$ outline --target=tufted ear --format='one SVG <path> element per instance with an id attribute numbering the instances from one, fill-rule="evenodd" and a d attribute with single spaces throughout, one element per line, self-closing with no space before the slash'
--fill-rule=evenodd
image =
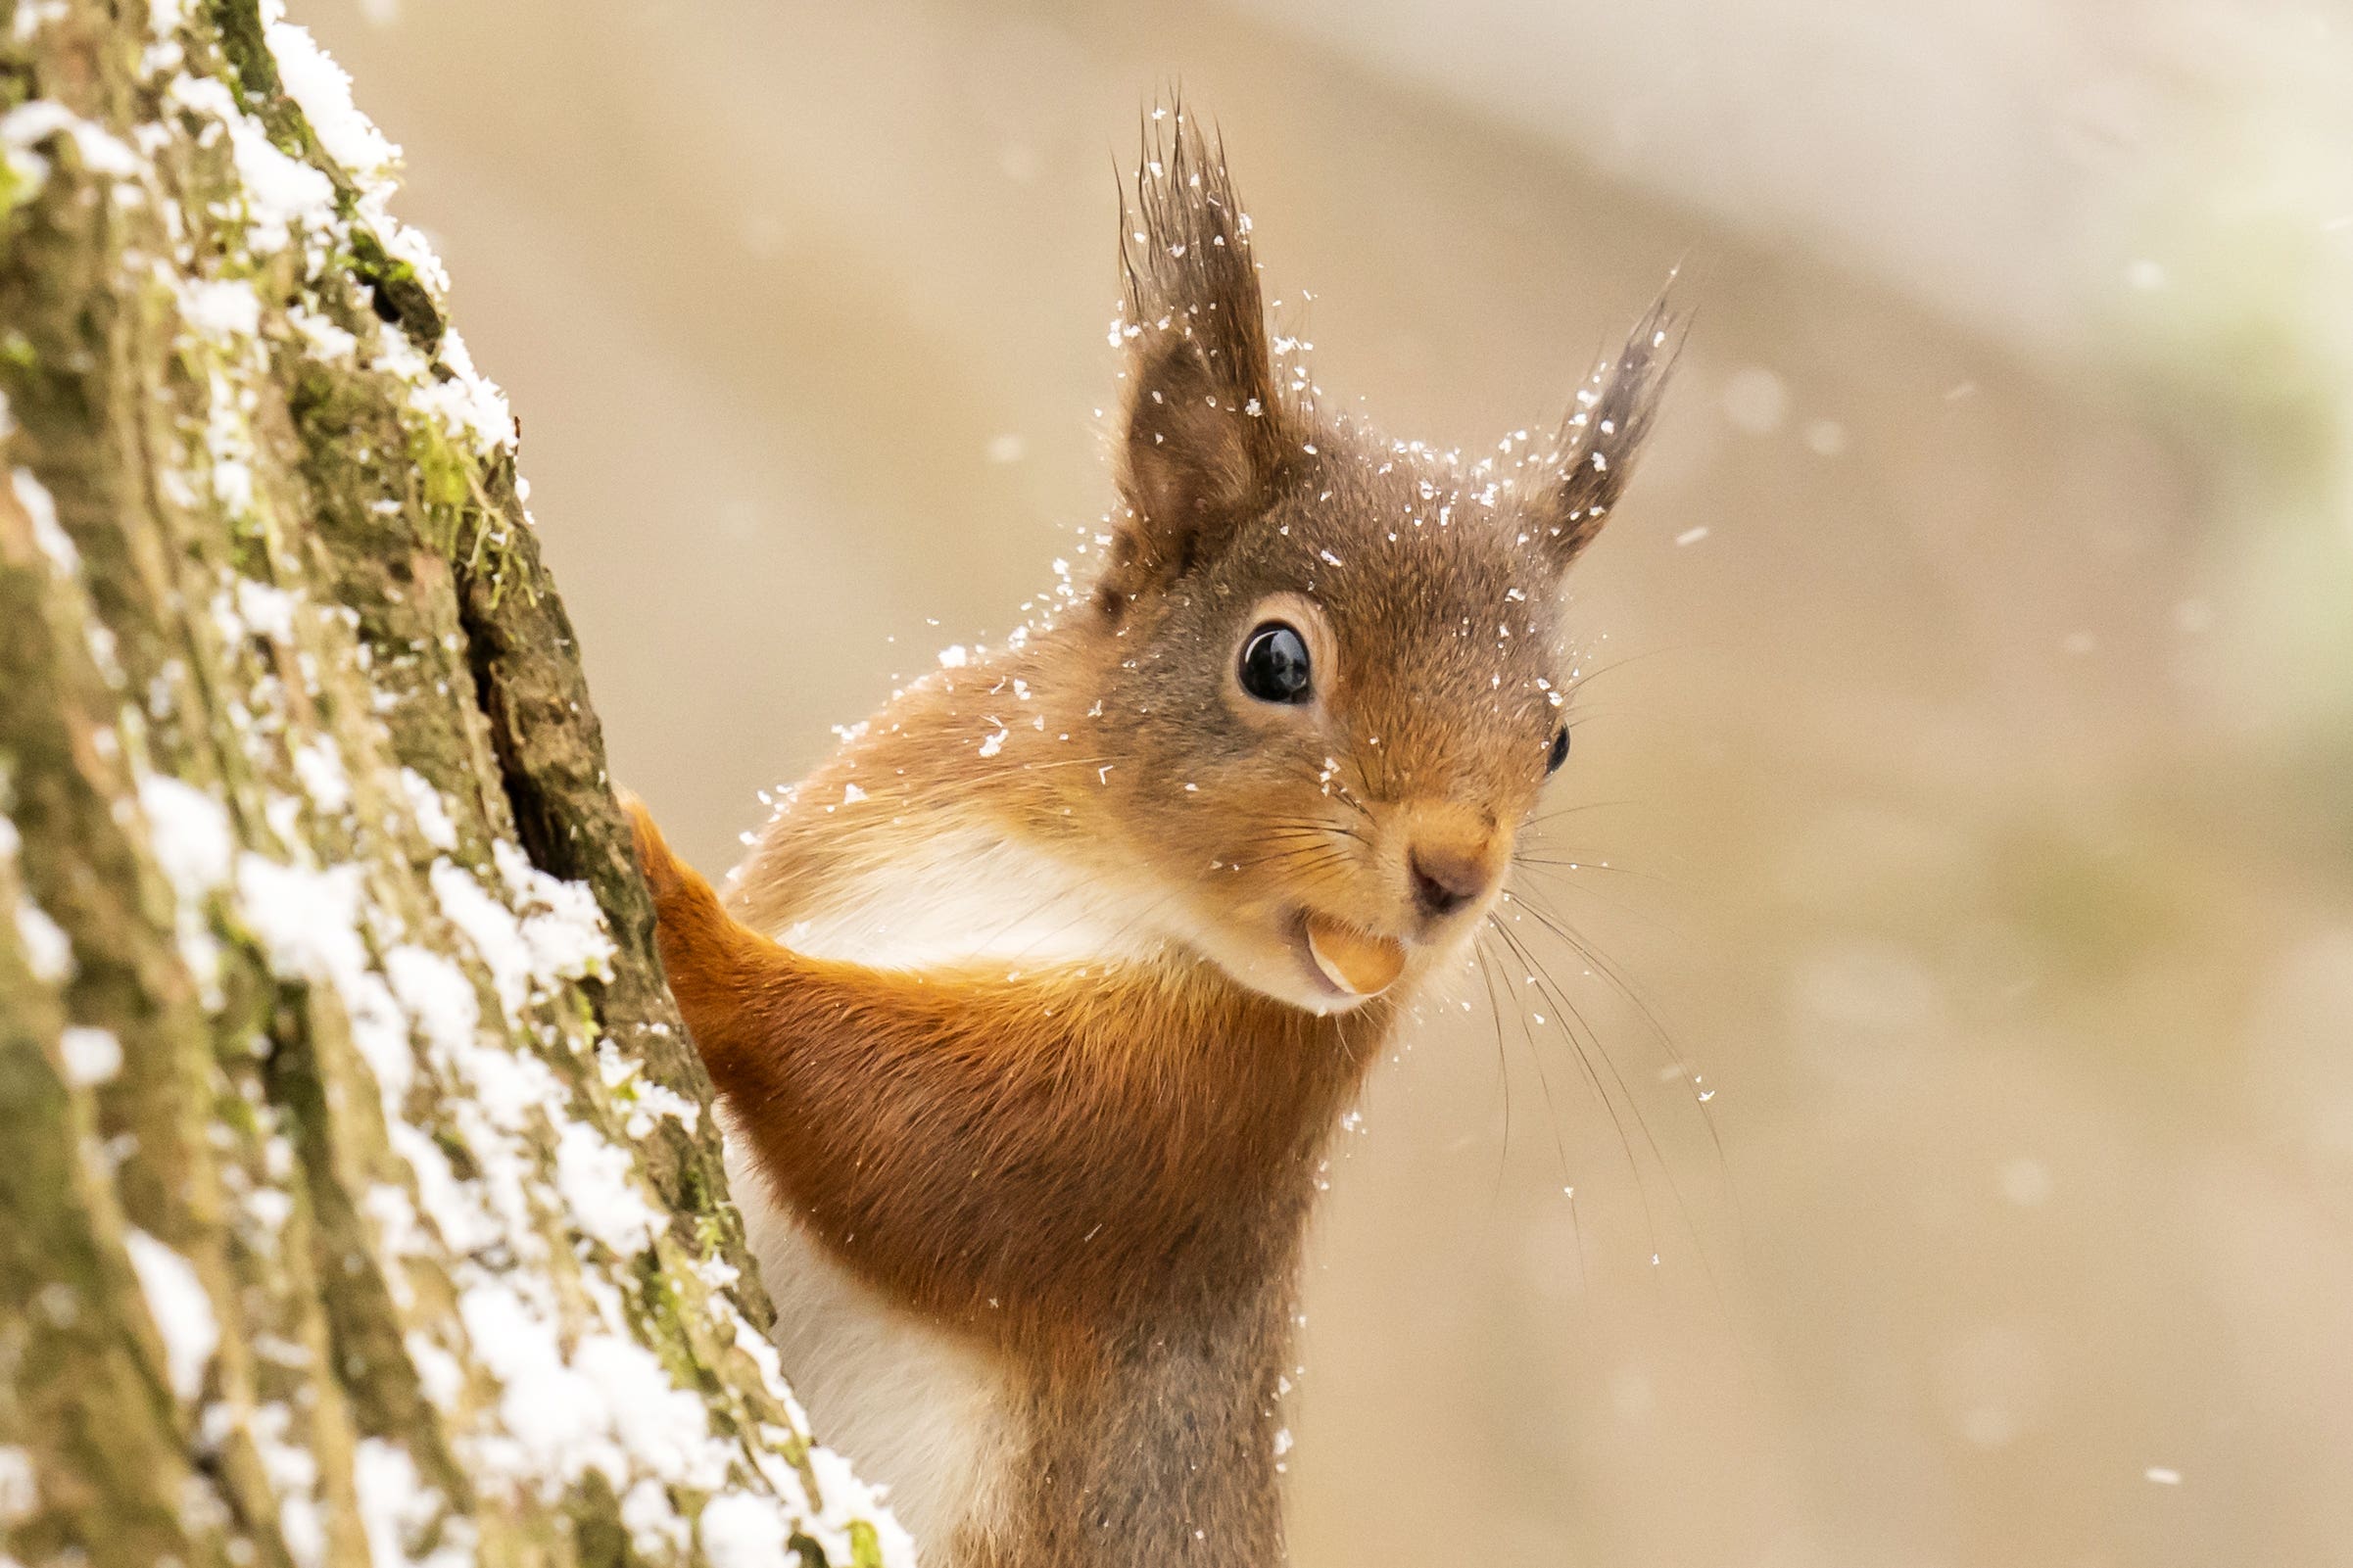
<path id="1" fill-rule="evenodd" d="M 1127 383 L 1118 457 L 1122 495 L 1129 513 L 1116 531 L 1111 565 L 1098 589 L 1099 602 L 1114 615 L 1138 594 L 1173 581 L 1221 548 L 1238 525 L 1265 507 L 1291 443 L 1292 417 L 1273 383 L 1260 286 L 1249 247 L 1249 221 L 1239 206 L 1219 145 L 1205 140 L 1180 108 L 1156 110 L 1147 121 L 1131 210 L 1123 195 L 1122 259 L 1127 284 L 1123 322 Z"/>
<path id="2" fill-rule="evenodd" d="M 1543 541 L 1558 569 L 1564 569 L 1598 533 L 1607 514 L 1615 503 L 1631 474 L 1681 345 L 1683 321 L 1670 308 L 1664 291 L 1637 324 L 1618 356 L 1601 364 L 1576 395 L 1576 405 L 1562 428 L 1559 472 L 1539 508 Z"/>

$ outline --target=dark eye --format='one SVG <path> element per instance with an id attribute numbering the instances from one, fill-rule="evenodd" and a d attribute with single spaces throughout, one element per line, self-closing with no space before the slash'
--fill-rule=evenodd
<path id="1" fill-rule="evenodd" d="M 1311 689 L 1310 656 L 1302 636 L 1288 624 L 1271 621 L 1256 629 L 1243 645 L 1238 676 L 1243 689 L 1256 698 L 1267 702 L 1296 704 L 1307 700 Z"/>
<path id="2" fill-rule="evenodd" d="M 1563 725 L 1557 734 L 1550 747 L 1546 770 L 1549 775 L 1557 772 L 1564 763 L 1570 751 L 1569 732 Z"/>

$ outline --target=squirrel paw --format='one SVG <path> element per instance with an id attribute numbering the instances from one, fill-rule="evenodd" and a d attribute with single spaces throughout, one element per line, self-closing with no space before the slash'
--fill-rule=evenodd
<path id="1" fill-rule="evenodd" d="M 674 854 L 642 799 L 622 790 L 618 800 L 632 821 L 637 857 L 656 913 L 655 942 L 671 991 L 691 1033 L 716 1077 L 720 1075 L 712 1055 L 740 1033 L 744 1010 L 761 982 L 770 977 L 782 953 L 729 915 L 705 879 Z"/>
<path id="2" fill-rule="evenodd" d="M 636 858 L 659 913 L 668 900 L 675 898 L 683 880 L 695 875 L 676 858 L 643 799 L 630 790 L 617 790 L 618 802 L 631 821 Z"/>

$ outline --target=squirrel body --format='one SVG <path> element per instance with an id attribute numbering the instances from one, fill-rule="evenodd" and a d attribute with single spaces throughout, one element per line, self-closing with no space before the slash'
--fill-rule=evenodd
<path id="1" fill-rule="evenodd" d="M 1559 442 L 1513 441 L 1481 463 L 1388 441 L 1315 413 L 1304 375 L 1275 365 L 1243 217 L 1221 158 L 1185 119 L 1153 119 L 1128 232 L 1120 512 L 1091 591 L 1005 647 L 941 667 L 905 689 L 784 800 L 721 896 L 672 855 L 639 807 L 640 847 L 672 990 L 721 1098 L 734 1188 L 779 1314 L 778 1345 L 819 1432 L 884 1484 L 931 1561 L 954 1568 L 1266 1567 L 1282 1559 L 1276 1447 L 1296 1274 L 1325 1141 L 1415 996 L 1460 959 L 1499 895 L 1517 828 L 1567 752 L 1560 580 L 1622 487 L 1672 354 L 1658 309 L 1588 387 Z"/>

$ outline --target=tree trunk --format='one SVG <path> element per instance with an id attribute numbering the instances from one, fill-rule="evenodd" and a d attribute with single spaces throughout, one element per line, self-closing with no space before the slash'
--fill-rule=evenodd
<path id="1" fill-rule="evenodd" d="M 261 0 L 0 0 L 0 1564 L 645 1564 L 905 1561 L 903 1540 L 840 1461 L 811 1446 L 762 1333 L 770 1319 L 726 1195 L 707 1089 L 666 994 L 568 622 L 538 558 L 504 404 L 445 323 L 439 263 L 386 213 L 391 150 L 350 107 L 342 74 Z"/>

